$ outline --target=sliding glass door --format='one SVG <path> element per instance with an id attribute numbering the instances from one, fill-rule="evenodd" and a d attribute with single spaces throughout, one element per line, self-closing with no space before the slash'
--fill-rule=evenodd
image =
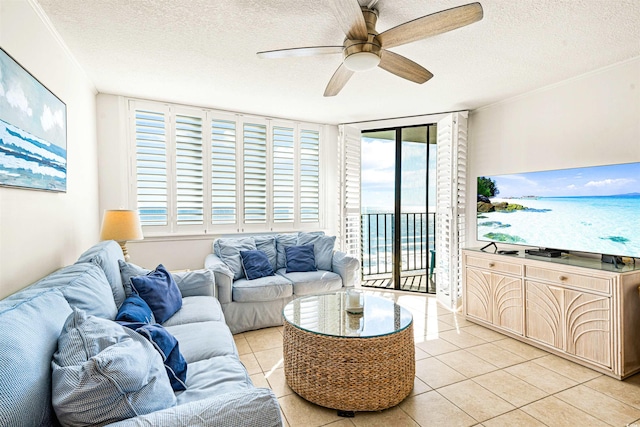
<path id="1" fill-rule="evenodd" d="M 436 125 L 419 126 L 368 131 L 362 132 L 362 168 L 361 172 L 362 192 L 362 241 L 363 285 L 423 292 L 434 292 L 434 276 L 431 268 L 435 259 L 434 244 Z"/>

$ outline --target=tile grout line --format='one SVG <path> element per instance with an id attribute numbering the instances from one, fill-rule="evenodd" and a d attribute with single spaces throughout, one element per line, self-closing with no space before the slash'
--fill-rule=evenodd
<path id="1" fill-rule="evenodd" d="M 555 393 L 550 396 L 555 396 L 565 391 L 582 386 L 588 387 L 591 390 L 599 394 L 612 399 L 616 401 L 621 404 L 628 406 L 633 409 L 640 411 L 640 409 L 619 400 L 616 398 L 607 395 L 597 390 L 587 386 L 586 383 L 591 381 L 595 378 L 578 383 L 573 386 Z M 571 403 L 564 400 L 558 397 L 555 398 L 577 409 L 584 413 L 609 425 L 615 427 L 614 425 L 594 414 L 587 412 Z"/>
<path id="2" fill-rule="evenodd" d="M 479 424 L 489 420 L 480 421 L 472 415 L 467 412 L 456 404 L 450 400 L 445 396 L 438 392 L 440 396 L 446 400 L 466 414 L 474 420 Z M 491 391 L 485 388 L 486 392 L 487 391 L 496 397 L 509 405 L 514 407 L 513 411 L 520 408 L 517 407 Z M 483 388 L 480 384 L 475 383 L 470 377 L 463 381 L 471 381 L 476 384 Z M 449 385 L 440 387 L 441 388 L 447 387 L 447 386 L 464 382 L 459 380 L 458 382 L 450 384 Z M 497 415 L 498 417 L 505 413 Z M 438 389 L 434 389 L 434 391 L 438 391 Z M 506 412 L 511 412 L 510 410 Z"/>
<path id="3" fill-rule="evenodd" d="M 483 423 L 500 417 L 510 413 L 513 412 L 520 411 L 524 413 L 545 426 L 550 427 L 552 427 L 540 420 L 529 414 L 528 413 L 521 410 L 521 407 L 516 407 L 516 408 L 512 410 L 496 416 L 487 420 L 483 421 Z"/>
<path id="4" fill-rule="evenodd" d="M 606 420 L 604 420 L 595 415 L 585 411 L 582 409 L 556 396 L 563 392 L 583 385 L 587 388 L 586 384 L 596 378 L 594 378 L 579 382 L 570 378 L 564 377 L 577 382 L 576 384 L 564 389 L 549 394 L 543 397 L 531 401 L 523 405 L 517 406 L 509 402 L 511 405 L 515 406 L 515 410 L 506 412 L 512 412 L 516 410 L 521 410 L 525 407 L 550 397 L 554 397 L 564 403 L 573 407 L 583 413 L 606 424 L 613 426 Z M 640 409 L 598 391 L 589 387 L 592 390 L 602 395 L 613 399 L 634 409 L 640 410 Z M 545 391 L 540 389 L 539 388 L 523 379 L 516 377 L 514 377 L 543 392 Z M 525 413 L 543 424 L 547 425 L 541 420 L 526 412 Z M 490 392 L 492 391 L 482 385 L 474 381 L 477 384 L 481 387 Z M 507 413 L 505 413 L 493 418 L 496 418 Z M 557 373 L 555 370 L 551 372 Z M 473 377 L 469 379 L 473 381 Z"/>

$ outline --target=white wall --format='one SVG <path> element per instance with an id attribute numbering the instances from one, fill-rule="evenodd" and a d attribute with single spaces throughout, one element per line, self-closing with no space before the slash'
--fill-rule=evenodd
<path id="1" fill-rule="evenodd" d="M 134 201 L 128 200 L 130 191 L 128 179 L 132 165 L 130 159 L 133 154 L 128 145 L 129 126 L 127 113 L 128 107 L 126 97 L 100 93 L 97 97 L 97 132 L 99 157 L 100 207 L 100 219 L 105 209 L 135 209 Z M 212 242 L 221 235 L 202 235 L 200 236 L 170 237 L 162 238 L 158 237 L 146 238 L 142 241 L 127 242 L 127 248 L 133 263 L 149 268 L 153 268 L 161 263 L 170 270 L 203 268 L 205 256 L 212 252 Z M 323 176 L 321 193 L 324 204 L 323 214 L 325 226 L 323 230 L 328 234 L 335 235 L 338 229 L 338 182 L 339 176 L 337 160 L 337 126 L 325 125 L 322 131 L 323 135 L 321 145 Z"/>
<path id="2" fill-rule="evenodd" d="M 81 253 L 98 240 L 98 199 L 95 89 L 82 70 L 68 53 L 52 30 L 35 2 L 28 1 L 2 0 L 0 4 L 0 46 L 50 90 L 67 104 L 67 193 L 56 193 L 8 188 L 0 188 L 0 298 L 12 293 L 66 264 L 73 263 Z"/>
<path id="3" fill-rule="evenodd" d="M 477 247 L 475 220 L 476 212 L 476 180 L 478 176 L 633 162 L 640 162 L 640 58 L 635 58 L 582 76 L 471 112 L 469 124 L 467 214 L 467 247 Z"/>

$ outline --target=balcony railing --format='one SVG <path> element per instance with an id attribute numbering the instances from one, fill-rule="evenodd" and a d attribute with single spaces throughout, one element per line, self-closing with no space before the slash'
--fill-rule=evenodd
<path id="1" fill-rule="evenodd" d="M 361 220 L 362 228 L 361 236 L 362 240 L 362 273 L 365 280 L 369 277 L 379 275 L 388 276 L 392 273 L 393 265 L 392 251 L 395 221 L 393 213 L 377 213 L 373 214 L 362 214 Z M 426 274 L 429 268 L 432 257 L 431 255 L 435 249 L 434 234 L 435 212 L 423 213 L 401 213 L 401 226 L 399 231 L 401 238 L 401 269 L 402 273 L 411 272 L 418 274 Z"/>

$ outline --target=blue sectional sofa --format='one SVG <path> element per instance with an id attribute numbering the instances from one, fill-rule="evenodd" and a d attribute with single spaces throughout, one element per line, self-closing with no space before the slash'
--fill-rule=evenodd
<path id="1" fill-rule="evenodd" d="M 335 236 L 327 236 L 322 232 L 300 232 L 295 233 L 233 237 L 217 239 L 213 245 L 213 252 L 205 258 L 204 267 L 214 272 L 218 299 L 221 304 L 228 326 L 234 334 L 250 330 L 282 325 L 282 311 L 285 305 L 295 297 L 312 294 L 332 291 L 356 285 L 360 279 L 360 261 L 339 251 L 334 251 Z M 265 254 L 271 266 L 272 274 L 252 280 L 247 279 L 240 252 L 257 250 Z M 316 267 L 305 271 L 288 272 L 287 248 L 313 245 L 313 263 Z"/>
<path id="2" fill-rule="evenodd" d="M 124 262 L 119 244 L 106 240 L 87 250 L 75 264 L 61 269 L 18 292 L 0 301 L 0 426 L 94 425 L 137 426 L 282 426 L 279 404 L 271 390 L 254 387 L 238 355 L 232 334 L 226 324 L 220 304 L 216 298 L 213 274 L 207 270 L 172 275 L 181 293 L 182 308 L 161 325 L 178 341 L 179 351 L 186 363 L 186 390 L 173 392 L 168 365 L 171 356 L 158 351 L 158 341 L 149 341 L 137 332 L 113 321 L 127 295 L 127 281 L 132 279 L 121 271 Z"/>

